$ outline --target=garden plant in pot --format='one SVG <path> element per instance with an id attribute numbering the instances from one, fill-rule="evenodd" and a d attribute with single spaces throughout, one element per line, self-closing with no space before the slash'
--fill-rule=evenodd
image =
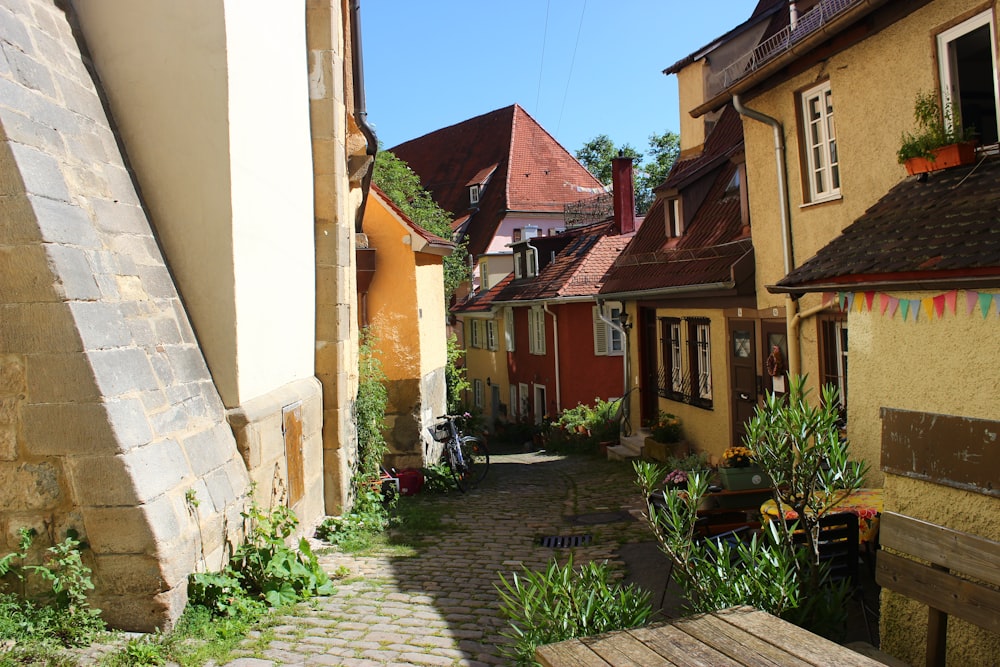
<path id="1" fill-rule="evenodd" d="M 905 165 L 909 174 L 913 175 L 972 163 L 975 159 L 975 132 L 973 127 L 963 127 L 959 110 L 952 100 L 942 108 L 936 92 L 919 92 L 914 103 L 914 118 L 918 127 L 914 133 L 904 133 L 897 155 L 899 163 Z"/>
<path id="2" fill-rule="evenodd" d="M 719 470 L 719 476 L 724 488 L 731 491 L 769 488 L 773 485 L 770 477 L 754 462 L 753 453 L 750 449 L 744 446 L 729 447 L 724 453 Z"/>

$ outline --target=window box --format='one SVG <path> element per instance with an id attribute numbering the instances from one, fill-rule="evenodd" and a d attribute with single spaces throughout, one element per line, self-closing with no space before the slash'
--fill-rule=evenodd
<path id="1" fill-rule="evenodd" d="M 762 489 L 771 488 L 773 484 L 772 480 L 757 466 L 734 468 L 720 467 L 718 470 L 720 479 L 724 488 L 731 491 L 739 490 Z"/>
<path id="2" fill-rule="evenodd" d="M 976 158 L 975 149 L 978 142 L 968 141 L 948 145 L 931 150 L 934 159 L 920 156 L 909 158 L 904 162 L 908 175 L 915 175 L 974 163 Z"/>

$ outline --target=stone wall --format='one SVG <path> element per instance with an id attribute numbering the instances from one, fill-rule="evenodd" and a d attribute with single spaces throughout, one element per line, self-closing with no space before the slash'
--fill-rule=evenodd
<path id="1" fill-rule="evenodd" d="M 117 143 L 111 125 L 66 16 L 49 0 L 17 0 L 0 6 L 0 553 L 11 550 L 19 527 L 32 526 L 47 540 L 61 540 L 71 526 L 91 545 L 87 557 L 96 572 L 93 602 L 114 626 L 143 631 L 170 624 L 184 608 L 187 575 L 197 568 L 218 568 L 226 554 L 227 542 L 237 537 L 249 480 L 220 400 Z"/>

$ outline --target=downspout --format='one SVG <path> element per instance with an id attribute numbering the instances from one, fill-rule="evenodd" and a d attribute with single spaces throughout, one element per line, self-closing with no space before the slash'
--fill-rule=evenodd
<path id="1" fill-rule="evenodd" d="M 549 302 L 545 301 L 543 304 L 543 310 L 553 318 L 553 325 L 554 352 L 555 360 L 554 367 L 556 390 L 556 413 L 562 413 L 561 402 L 560 359 L 559 352 L 559 343 L 558 322 L 557 315 L 549 309 Z"/>
<path id="2" fill-rule="evenodd" d="M 780 121 L 761 112 L 745 107 L 742 103 L 738 94 L 733 94 L 732 100 L 735 110 L 743 116 L 770 126 L 773 130 L 776 171 L 781 225 L 784 268 L 784 274 L 788 275 L 794 267 L 794 262 L 791 239 L 790 213 L 787 189 L 787 179 L 783 128 Z M 801 319 L 797 311 L 798 303 L 790 294 L 785 294 L 786 324 L 788 332 L 788 352 L 789 376 L 801 375 L 801 365 L 799 335 Z"/>
<path id="3" fill-rule="evenodd" d="M 360 0 L 352 0 L 350 12 L 351 32 L 351 47 L 354 102 L 354 117 L 366 140 L 366 154 L 372 158 L 372 162 L 362 180 L 361 186 L 362 192 L 362 199 L 356 215 L 355 228 L 355 233 L 362 233 L 363 229 L 362 222 L 374 169 L 374 159 L 378 149 L 378 140 L 374 130 L 368 122 L 367 115 L 361 35 Z"/>

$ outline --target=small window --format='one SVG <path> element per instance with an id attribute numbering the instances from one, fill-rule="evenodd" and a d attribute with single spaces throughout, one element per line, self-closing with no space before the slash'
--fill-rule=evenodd
<path id="1" fill-rule="evenodd" d="M 711 363 L 711 342 L 709 320 L 702 318 L 686 318 L 686 322 L 678 318 L 662 318 L 660 322 L 661 328 L 661 357 L 662 365 L 659 375 L 659 394 L 665 398 L 705 408 L 711 408 L 713 399 L 713 383 Z"/>
<path id="2" fill-rule="evenodd" d="M 667 227 L 666 232 L 668 238 L 673 238 L 680 237 L 683 233 L 683 222 L 680 198 L 673 198 L 666 201 L 666 223 Z"/>
<path id="3" fill-rule="evenodd" d="M 832 100 L 832 94 L 829 80 L 802 94 L 801 103 L 805 157 L 807 190 L 806 195 L 810 203 L 838 197 L 840 193 L 839 159 L 837 149 Z"/>
<path id="4" fill-rule="evenodd" d="M 523 253 L 517 252 L 514 255 L 514 275 L 515 279 L 519 279 L 524 277 L 524 257 Z"/>
<path id="5" fill-rule="evenodd" d="M 545 355 L 546 351 L 545 339 L 546 335 L 545 326 L 545 313 L 540 307 L 532 307 L 529 311 L 529 353 L 535 355 Z"/>
<path id="6" fill-rule="evenodd" d="M 822 365 L 821 370 L 824 384 L 831 384 L 838 388 L 841 414 L 846 418 L 848 390 L 847 376 L 848 368 L 848 333 L 847 322 L 841 316 L 821 319 L 820 357 Z"/>
<path id="7" fill-rule="evenodd" d="M 537 384 L 534 387 L 534 422 L 536 425 L 542 423 L 544 418 L 546 415 L 546 386 Z"/>
<path id="8" fill-rule="evenodd" d="M 515 332 L 514 311 L 512 307 L 505 307 L 503 313 L 505 332 L 505 346 L 507 351 L 511 352 L 515 351 Z"/>
<path id="9" fill-rule="evenodd" d="M 509 402 L 511 409 L 512 416 L 516 418 L 520 415 L 519 411 L 518 390 L 516 385 L 512 383 L 509 387 Z"/>
<path id="10" fill-rule="evenodd" d="M 938 58 L 945 109 L 953 103 L 962 127 L 974 129 L 981 144 L 992 144 L 998 142 L 998 108 L 1000 104 L 997 87 L 995 31 L 992 19 L 993 10 L 989 9 L 937 35 Z"/>
<path id="11" fill-rule="evenodd" d="M 474 206 L 478 204 L 480 200 L 480 185 L 476 184 L 469 187 L 470 204 Z"/>
<path id="12" fill-rule="evenodd" d="M 519 415 L 522 419 L 528 416 L 530 412 L 530 402 L 531 398 L 528 384 L 524 383 L 519 383 L 518 387 L 520 396 L 519 407 Z"/>
<path id="13" fill-rule="evenodd" d="M 525 267 L 525 275 L 528 277 L 533 277 L 537 275 L 537 270 L 538 266 L 537 255 L 534 250 L 529 248 L 525 253 L 524 257 Z"/>
<path id="14" fill-rule="evenodd" d="M 484 382 L 480 379 L 473 379 L 474 397 L 474 403 L 476 407 L 482 409 L 484 405 Z"/>
<path id="15" fill-rule="evenodd" d="M 512 242 L 520 242 L 522 239 L 522 228 L 514 228 L 512 231 Z"/>
<path id="16" fill-rule="evenodd" d="M 483 348 L 483 322 L 480 320 L 472 320 L 470 329 L 471 331 L 471 347 L 476 348 Z"/>
<path id="17" fill-rule="evenodd" d="M 490 319 L 485 321 L 486 329 L 485 345 L 486 349 L 494 351 L 497 350 L 497 328 L 495 320 Z"/>
<path id="18" fill-rule="evenodd" d="M 623 354 L 623 340 L 621 331 L 601 318 L 601 310 L 595 305 L 593 312 L 594 352 L 595 356 L 610 356 Z M 621 310 L 619 306 L 609 308 L 608 319 L 614 322 L 619 321 Z"/>
<path id="19" fill-rule="evenodd" d="M 486 259 L 481 259 L 479 262 L 479 276 L 481 289 L 484 291 L 488 290 L 490 286 L 489 281 L 488 264 Z"/>

